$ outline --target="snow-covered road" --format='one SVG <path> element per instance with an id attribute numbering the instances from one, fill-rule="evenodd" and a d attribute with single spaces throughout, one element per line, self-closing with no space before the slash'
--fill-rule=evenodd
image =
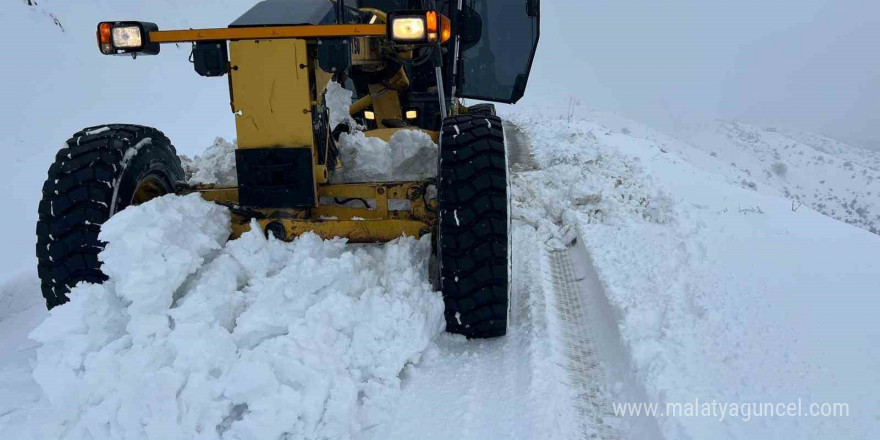
<path id="1" fill-rule="evenodd" d="M 537 438 L 564 439 L 583 438 L 583 432 L 574 403 L 577 398 L 576 392 L 568 385 L 569 373 L 562 348 L 551 335 L 559 323 L 551 299 L 558 284 L 555 273 L 551 273 L 546 246 L 533 226 L 520 220 L 513 220 L 511 237 L 513 285 L 510 302 L 510 328 L 506 338 L 487 341 L 468 341 L 447 335 L 440 336 L 435 348 L 426 355 L 419 367 L 406 369 L 402 397 L 392 423 L 377 430 L 370 438 L 381 439 L 533 439 Z M 508 144 L 509 163 L 512 170 L 536 169 L 537 165 L 532 158 L 528 136 L 512 124 L 505 124 L 505 134 Z"/>
<path id="2" fill-rule="evenodd" d="M 427 353 L 418 367 L 410 367 L 405 370 L 401 398 L 392 424 L 377 429 L 372 439 L 446 439 L 451 438 L 474 439 L 492 439 L 579 438 L 571 405 L 573 396 L 569 388 L 563 385 L 565 374 L 562 356 L 549 341 L 551 311 L 546 302 L 545 255 L 534 228 L 515 223 L 513 234 L 515 280 L 511 296 L 511 322 L 508 335 L 504 338 L 486 341 L 469 341 L 442 334 L 433 349 Z"/>

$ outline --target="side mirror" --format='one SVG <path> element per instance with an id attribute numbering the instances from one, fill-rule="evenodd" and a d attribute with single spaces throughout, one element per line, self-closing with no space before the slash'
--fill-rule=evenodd
<path id="1" fill-rule="evenodd" d="M 527 12 L 528 16 L 533 17 L 539 17 L 540 5 L 540 0 L 526 0 L 527 4 Z"/>

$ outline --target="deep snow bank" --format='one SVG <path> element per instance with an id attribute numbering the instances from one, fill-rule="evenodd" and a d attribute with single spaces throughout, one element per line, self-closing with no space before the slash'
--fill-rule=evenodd
<path id="1" fill-rule="evenodd" d="M 36 343 L 27 337 L 28 333 L 47 317 L 45 302 L 40 294 L 40 283 L 34 271 L 22 274 L 0 284 L 0 348 L 0 409 L 0 432 L 9 432 L 7 425 L 24 423 L 21 414 L 36 403 L 40 398 L 40 392 L 32 378 L 32 364 Z"/>
<path id="2" fill-rule="evenodd" d="M 430 248 L 429 240 L 400 239 L 380 247 L 353 247 L 340 240 L 324 241 L 311 233 L 287 244 L 253 232 L 227 244 L 229 220 L 226 210 L 194 196 L 168 196 L 121 212 L 103 226 L 101 238 L 109 243 L 101 257 L 110 280 L 103 285 L 80 285 L 71 294 L 71 302 L 52 311 L 48 319 L 30 334 L 41 344 L 34 376 L 46 396 L 30 414 L 29 431 L 12 438 L 131 438 L 167 439 L 172 438 L 347 438 L 365 428 L 383 422 L 399 390 L 398 375 L 408 362 L 417 362 L 422 351 L 442 328 L 442 300 L 428 285 L 426 263 Z"/>

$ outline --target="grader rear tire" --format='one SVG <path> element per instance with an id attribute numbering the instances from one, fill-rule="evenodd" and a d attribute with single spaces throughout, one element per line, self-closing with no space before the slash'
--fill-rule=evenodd
<path id="1" fill-rule="evenodd" d="M 42 293 L 49 309 L 67 302 L 67 295 L 72 287 L 81 282 L 101 283 L 106 280 L 97 256 L 105 244 L 98 239 L 101 225 L 113 215 L 130 205 L 142 203 L 156 197 L 174 192 L 178 183 L 184 180 L 184 173 L 174 147 L 163 133 L 153 128 L 131 125 L 110 125 L 86 129 L 75 134 L 57 154 L 44 185 L 38 213 L 36 253 Z"/>
<path id="2" fill-rule="evenodd" d="M 446 119 L 443 125 L 440 152 L 440 180 L 438 186 L 439 219 L 437 255 L 440 283 L 446 307 L 447 331 L 462 334 L 470 338 L 486 338 L 503 336 L 507 332 L 509 299 L 509 221 L 506 149 L 501 119 L 491 115 L 463 115 Z"/>

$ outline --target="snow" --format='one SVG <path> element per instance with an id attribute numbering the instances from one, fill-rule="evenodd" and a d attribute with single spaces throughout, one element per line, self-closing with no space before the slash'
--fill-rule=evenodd
<path id="1" fill-rule="evenodd" d="M 423 180 L 435 177 L 437 173 L 438 148 L 429 135 L 419 130 L 404 130 L 396 132 L 387 143 L 381 139 L 365 136 L 363 132 L 343 133 L 339 141 L 339 147 L 342 169 L 335 172 L 332 177 L 333 182 L 405 181 L 414 180 Z"/>
<path id="2" fill-rule="evenodd" d="M 880 235 L 880 152 L 851 145 L 823 136 L 799 130 L 775 127 L 762 127 L 730 121 L 717 121 L 711 124 L 683 124 L 675 134 L 703 152 L 716 158 L 716 167 L 726 169 L 728 177 L 742 184 L 758 187 L 769 187 L 778 194 L 794 200 L 826 215 L 876 233 Z"/>
<path id="3" fill-rule="evenodd" d="M 234 136 L 226 78 L 199 78 L 186 60 L 190 47 L 165 46 L 162 56 L 131 59 L 99 56 L 93 39 L 96 21 L 126 17 L 157 22 L 163 29 L 225 26 L 246 8 L 238 1 L 122 0 L 109 2 L 42 0 L 32 8 L 17 0 L 0 5 L 0 38 L 17 42 L 9 63 L 29 68 L 8 70 L 7 84 L 41 84 L 3 90 L 13 112 L 3 117 L 0 138 L 7 154 L 0 171 L 16 188 L 1 199 L 7 215 L 0 290 L 0 430 L 5 438 L 234 438 L 279 438 L 283 432 L 306 438 L 412 439 L 573 438 L 872 438 L 880 427 L 878 327 L 875 316 L 880 288 L 878 225 L 878 153 L 807 131 L 726 121 L 679 127 L 668 135 L 613 114 L 577 108 L 577 115 L 541 108 L 498 109 L 531 137 L 534 164 L 511 163 L 513 274 L 509 336 L 494 341 L 470 341 L 442 333 L 442 302 L 427 284 L 429 242 L 404 239 L 382 246 L 355 246 L 307 235 L 288 245 L 252 232 L 228 244 L 228 213 L 193 197 L 167 197 L 120 213 L 106 226 L 103 237 L 112 243 L 102 256 L 113 279 L 103 286 L 79 285 L 71 303 L 46 313 L 34 272 L 33 233 L 40 188 L 59 145 L 75 131 L 112 122 L 142 123 L 165 131 L 182 154 L 196 154 L 217 135 Z M 850 417 L 756 417 L 746 421 L 730 417 L 661 417 L 638 420 L 613 414 L 608 406 L 617 402 L 690 402 L 695 399 L 730 402 L 846 402 Z M 433 176 L 437 149 L 415 131 L 387 143 L 356 133 L 344 136 L 342 172 L 334 178 L 381 181 L 388 164 Z M 235 184 L 234 144 L 221 140 L 186 166 L 190 183 Z M 341 87 L 330 94 L 331 117 L 342 120 L 351 99 Z"/>
<path id="4" fill-rule="evenodd" d="M 289 244 L 252 232 L 224 245 L 230 230 L 227 210 L 192 196 L 168 196 L 121 212 L 104 225 L 100 238 L 109 242 L 101 257 L 110 280 L 103 285 L 79 285 L 71 294 L 71 302 L 54 310 L 29 336 L 40 344 L 34 376 L 45 397 L 28 412 L 28 429 L 12 438 L 240 438 L 278 438 L 286 433 L 301 438 L 347 438 L 385 419 L 399 392 L 401 369 L 414 362 L 442 328 L 442 300 L 427 284 L 427 266 L 412 263 L 427 260 L 431 240 L 400 239 L 381 247 L 350 247 L 341 239 L 325 241 L 310 233 Z"/>
<path id="5" fill-rule="evenodd" d="M 331 129 L 335 129 L 338 124 L 346 123 L 353 128 L 358 125 L 350 115 L 350 109 L 352 102 L 353 92 L 345 88 L 340 84 L 332 80 L 326 85 L 325 104 L 329 111 L 330 125 Z"/>
<path id="6" fill-rule="evenodd" d="M 330 179 L 335 183 L 374 181 L 399 181 L 428 179 L 436 176 L 437 155 L 438 147 L 427 134 L 418 130 L 404 130 L 396 133 L 386 142 L 381 139 L 366 136 L 354 126 L 355 130 L 341 135 L 339 143 L 341 168 L 334 172 Z M 181 154 L 181 159 L 188 185 L 214 185 L 229 186 L 237 184 L 235 153 L 236 145 L 221 138 L 216 138 L 212 145 L 203 153 L 191 159 Z M 351 92 L 331 81 L 328 85 L 328 105 L 332 105 L 331 96 L 347 95 L 349 101 Z M 336 93 L 330 93 L 330 89 L 337 89 Z"/>
<path id="7" fill-rule="evenodd" d="M 110 129 L 108 126 L 104 126 L 96 129 L 90 130 L 85 132 L 87 136 L 90 136 L 110 131 Z"/>
<path id="8" fill-rule="evenodd" d="M 564 354 L 553 336 L 557 323 L 549 299 L 554 288 L 548 276 L 542 235 L 531 227 L 515 223 L 512 233 L 514 279 L 511 294 L 510 324 L 507 336 L 501 339 L 468 341 L 461 337 L 445 334 L 436 338 L 436 347 L 429 348 L 423 356 L 421 364 L 404 370 L 405 388 L 392 414 L 392 420 L 364 435 L 365 440 L 380 439 L 535 439 L 560 440 L 584 438 L 578 426 L 580 417 L 571 403 L 576 397 L 574 390 L 567 384 Z"/>
<path id="9" fill-rule="evenodd" d="M 5 280 L 25 271 L 32 272 L 36 264 L 33 248 L 39 196 L 48 169 L 62 145 L 73 134 L 87 127 L 102 127 L 112 123 L 130 123 L 154 127 L 166 133 L 180 153 L 191 155 L 201 152 L 216 136 L 235 137 L 234 121 L 230 111 L 227 78 L 204 78 L 197 75 L 188 60 L 190 45 L 164 45 L 160 56 L 131 58 L 100 55 L 95 40 L 96 24 L 102 20 L 129 19 L 156 22 L 162 29 L 223 28 L 251 5 L 240 0 L 85 0 L 81 1 L 39 0 L 31 7 L 24 0 L 0 1 L 0 40 L 14 42 L 6 52 L 7 65 L 27 66 L 6 72 L 2 93 L 6 107 L 17 109 L 0 118 L 0 147 L 6 160 L 0 162 L 0 172 L 7 182 L 15 182 L 16 191 L 8 191 L 0 201 L 3 208 L 19 214 L 2 219 L 3 229 L 15 232 L 4 237 L 4 252 L 0 254 L 1 279 Z"/>
<path id="10" fill-rule="evenodd" d="M 34 341 L 30 340 L 27 336 L 30 331 L 46 318 L 47 314 L 44 301 L 39 293 L 39 281 L 35 272 L 29 272 L 14 277 L 0 286 L 0 344 L 3 354 L 0 360 L 0 426 L 24 423 L 16 415 L 34 406 L 39 400 L 41 394 L 32 377 L 32 361 L 37 345 Z"/>
<path id="11" fill-rule="evenodd" d="M 0 288 L 0 345 L 12 352 L 0 364 L 0 430 L 14 438 L 276 438 L 287 432 L 306 438 L 598 438 L 870 438 L 876 427 L 880 332 L 871 313 L 878 308 L 880 237 L 802 206 L 797 210 L 771 186 L 741 187 L 736 170 L 688 144 L 626 120 L 598 112 L 570 121 L 539 110 L 507 115 L 531 139 L 533 154 L 511 151 L 513 283 L 508 337 L 478 342 L 443 333 L 442 301 L 427 283 L 430 240 L 401 239 L 383 246 L 357 246 L 307 235 L 287 244 L 253 232 L 226 244 L 230 223 L 226 211 L 192 196 L 163 198 L 121 212 L 106 225 L 101 237 L 110 243 L 101 257 L 112 280 L 101 286 L 81 285 L 73 292 L 73 301 L 46 314 L 32 273 L 23 275 Z M 726 417 L 628 417 L 613 413 L 612 404 L 627 402 L 687 403 L 695 400 L 727 402 L 846 402 L 850 417 Z M 359 153 L 378 150 L 378 159 L 392 162 L 392 143 L 357 137 Z M 402 143 L 410 144 L 423 133 L 407 132 Z"/>
<path id="12" fill-rule="evenodd" d="M 513 216 L 552 231 L 556 223 L 576 227 L 616 319 L 623 348 L 631 357 L 635 375 L 651 402 L 692 402 L 696 399 L 725 402 L 848 402 L 851 416 L 832 418 L 791 417 L 720 421 L 710 417 L 659 417 L 658 421 L 664 438 L 869 438 L 877 424 L 880 355 L 875 342 L 880 335 L 871 312 L 880 306 L 876 293 L 880 290 L 880 237 L 824 216 L 806 206 L 796 210 L 774 190 L 742 188 L 728 177 L 735 171 L 709 172 L 704 164 L 689 158 L 708 157 L 694 147 L 628 121 L 592 113 L 588 119 L 570 121 L 522 111 L 509 116 L 531 136 L 540 170 L 514 174 Z M 600 387 L 606 400 L 624 401 L 611 383 Z M 630 134 L 619 130 L 623 121 Z"/>
<path id="13" fill-rule="evenodd" d="M 191 185 L 210 185 L 233 186 L 237 185 L 237 177 L 235 155 L 236 145 L 218 136 L 209 148 L 202 154 L 190 159 L 186 156 L 181 155 L 181 162 L 185 172 L 187 183 Z"/>

